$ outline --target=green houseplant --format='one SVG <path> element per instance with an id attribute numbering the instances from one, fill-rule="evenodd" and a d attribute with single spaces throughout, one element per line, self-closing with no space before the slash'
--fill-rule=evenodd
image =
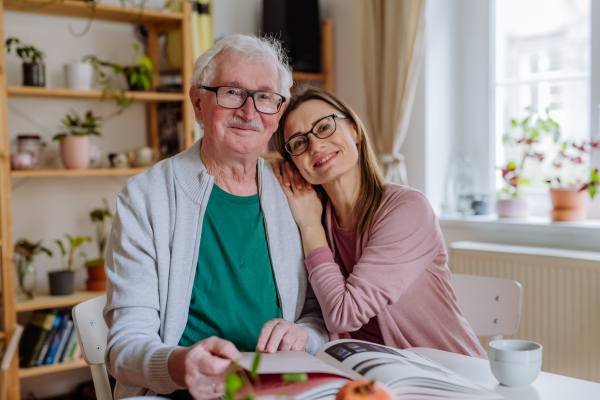
<path id="1" fill-rule="evenodd" d="M 513 118 L 510 123 L 510 130 L 503 135 L 503 140 L 508 160 L 507 164 L 501 168 L 503 178 L 505 185 L 498 194 L 497 207 L 497 212 L 500 217 L 527 217 L 530 212 L 530 205 L 527 199 L 522 196 L 522 185 L 530 183 L 530 179 L 525 177 L 526 170 L 532 167 L 534 163 L 538 164 L 544 160 L 544 155 L 540 148 L 542 140 L 558 141 L 560 137 L 560 126 L 546 113 L 546 118 L 534 114 L 528 106 L 529 114 L 520 122 Z"/>
<path id="2" fill-rule="evenodd" d="M 33 263 L 36 256 L 42 253 L 45 253 L 52 258 L 52 251 L 42 246 L 42 241 L 36 242 L 31 242 L 22 238 L 16 242 L 14 247 L 15 257 L 15 264 L 19 286 L 22 293 L 25 297 L 30 299 L 34 297 L 33 293 L 34 293 L 36 285 L 37 271 Z"/>
<path id="3" fill-rule="evenodd" d="M 128 97 L 124 91 L 117 88 L 113 81 L 113 77 L 108 75 L 105 68 L 112 70 L 114 76 L 123 74 L 126 79 L 129 89 L 133 91 L 150 90 L 153 76 L 153 64 L 150 58 L 143 55 L 138 57 L 140 50 L 139 45 L 135 43 L 131 46 L 135 49 L 133 65 L 125 66 L 112 62 L 101 60 L 94 55 L 88 55 L 83 58 L 82 62 L 89 62 L 92 66 L 96 73 L 97 82 L 103 87 L 103 100 L 108 96 L 115 100 L 119 109 L 120 114 L 133 103 L 134 97 Z"/>
<path id="4" fill-rule="evenodd" d="M 63 131 L 54 136 L 52 140 L 60 141 L 60 149 L 61 159 L 66 169 L 87 169 L 90 163 L 90 156 L 91 146 L 90 135 L 100 136 L 99 130 L 101 117 L 93 115 L 93 111 L 88 111 L 82 119 L 73 111 L 71 116 L 68 112 L 62 121 Z"/>
<path id="5" fill-rule="evenodd" d="M 45 65 L 43 61 L 45 55 L 43 51 L 30 44 L 25 44 L 15 37 L 8 37 L 4 43 L 8 54 L 14 46 L 17 55 L 23 62 L 22 66 L 23 74 L 23 86 L 32 86 L 45 87 Z"/>
<path id="6" fill-rule="evenodd" d="M 87 261 L 85 265 L 88 272 L 88 279 L 86 282 L 86 286 L 87 290 L 96 291 L 101 291 L 106 290 L 106 278 L 104 266 L 104 254 L 108 239 L 110 222 L 113 217 L 107 200 L 103 198 L 104 207 L 92 210 L 90 214 L 90 218 L 92 222 L 96 227 L 96 237 L 99 254 L 98 258 Z"/>
<path id="7" fill-rule="evenodd" d="M 86 257 L 86 253 L 81 252 L 77 255 L 75 250 L 86 242 L 91 242 L 92 238 L 89 236 L 73 236 L 66 234 L 65 236 L 67 240 L 68 247 L 68 251 L 63 243 L 59 238 L 54 241 L 58 245 L 61 252 L 63 269 L 60 271 L 49 272 L 50 290 L 50 295 L 65 295 L 72 294 L 74 290 L 74 277 L 76 257 Z"/>

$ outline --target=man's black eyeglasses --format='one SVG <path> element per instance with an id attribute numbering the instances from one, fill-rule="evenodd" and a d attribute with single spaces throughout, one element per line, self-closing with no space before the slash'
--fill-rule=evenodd
<path id="1" fill-rule="evenodd" d="M 313 127 L 310 131 L 304 134 L 299 134 L 292 137 L 284 144 L 284 148 L 291 156 L 298 156 L 304 153 L 308 148 L 309 141 L 307 136 L 311 134 L 320 139 L 324 139 L 332 135 L 336 130 L 336 123 L 335 119 L 346 119 L 349 117 L 338 114 L 331 114 L 320 119 Z"/>
<path id="2" fill-rule="evenodd" d="M 254 106 L 257 111 L 266 114 L 276 114 L 280 109 L 282 105 L 286 100 L 285 97 L 277 93 L 262 91 L 249 90 L 237 87 L 227 86 L 208 87 L 208 86 L 199 85 L 198 87 L 215 93 L 216 95 L 217 104 L 223 108 L 236 109 L 242 108 L 248 97 L 252 97 Z"/>

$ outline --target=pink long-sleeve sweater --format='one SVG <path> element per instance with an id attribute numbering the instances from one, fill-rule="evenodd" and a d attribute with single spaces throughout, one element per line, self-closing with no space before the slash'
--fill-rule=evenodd
<path id="1" fill-rule="evenodd" d="M 441 231 L 434 213 L 428 201 L 423 194 L 413 189 L 394 184 L 388 184 L 383 199 L 370 227 L 355 241 L 356 257 L 355 265 L 338 265 L 334 260 L 343 261 L 336 253 L 336 245 L 332 232 L 332 221 L 336 223 L 330 202 L 326 207 L 327 232 L 332 249 L 324 247 L 313 250 L 305 259 L 309 280 L 321 306 L 326 324 L 331 333 L 361 332 L 369 334 L 380 330 L 383 344 L 401 349 L 413 347 L 428 347 L 486 359 L 486 354 L 458 306 L 451 284 L 451 274 L 447 266 L 447 255 Z"/>

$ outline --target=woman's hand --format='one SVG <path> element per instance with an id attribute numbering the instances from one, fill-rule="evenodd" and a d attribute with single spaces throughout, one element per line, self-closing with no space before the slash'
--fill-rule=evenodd
<path id="1" fill-rule="evenodd" d="M 294 185 L 289 186 L 285 185 L 280 175 L 279 181 L 286 196 L 293 216 L 301 232 L 305 256 L 306 258 L 311 251 L 319 247 L 328 247 L 325 232 L 321 222 L 321 218 L 323 211 L 322 203 L 312 186 L 309 188 L 303 187 L 299 189 Z M 283 175 L 287 174 L 291 182 L 294 176 L 293 168 L 287 161 L 284 168 Z"/>
<path id="2" fill-rule="evenodd" d="M 312 186 L 308 189 L 302 186 L 299 189 L 297 185 L 286 185 L 282 175 L 278 178 L 287 199 L 294 218 L 301 231 L 305 228 L 312 226 L 321 226 L 321 217 L 323 210 L 322 204 L 315 191 Z M 288 177 L 288 183 L 294 179 L 294 172 L 295 168 L 291 166 L 289 162 L 285 162 L 283 175 Z"/>
<path id="3" fill-rule="evenodd" d="M 179 385 L 187 388 L 194 399 L 213 400 L 221 398 L 225 391 L 225 375 L 232 361 L 241 359 L 241 354 L 233 343 L 214 336 L 203 340 L 187 348 L 178 348 L 171 353 L 168 360 L 169 372 L 173 381 Z"/>
<path id="4" fill-rule="evenodd" d="M 274 173 L 277 178 L 282 178 L 284 186 L 289 187 L 291 186 L 291 181 L 295 182 L 295 187 L 298 189 L 306 188 L 307 189 L 311 189 L 312 185 L 306 181 L 304 179 L 298 170 L 293 165 L 292 168 L 293 173 L 293 177 L 290 181 L 290 175 L 285 171 L 284 164 L 290 164 L 284 160 L 280 158 L 273 158 L 267 161 L 272 165 Z"/>

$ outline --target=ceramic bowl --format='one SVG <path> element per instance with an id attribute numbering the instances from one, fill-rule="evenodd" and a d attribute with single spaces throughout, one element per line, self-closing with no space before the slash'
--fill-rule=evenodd
<path id="1" fill-rule="evenodd" d="M 541 370 L 542 362 L 542 346 L 535 342 L 520 340 L 499 340 L 490 342 L 489 347 L 489 359 L 492 372 L 498 381 L 504 385 L 514 387 L 522 387 L 531 384 L 538 376 Z"/>

